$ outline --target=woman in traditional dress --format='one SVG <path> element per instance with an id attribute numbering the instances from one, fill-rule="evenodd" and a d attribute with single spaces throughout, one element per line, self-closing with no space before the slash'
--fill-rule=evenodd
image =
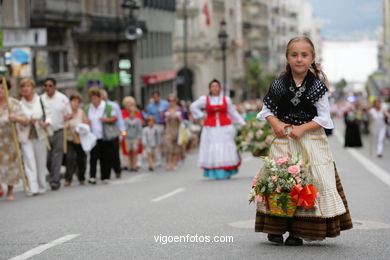
<path id="1" fill-rule="evenodd" d="M 287 72 L 272 82 L 268 92 L 264 99 L 264 107 L 257 117 L 262 120 L 266 119 L 270 123 L 274 130 L 276 138 L 271 147 L 269 157 L 275 159 L 293 155 L 297 153 L 305 154 L 302 148 L 306 149 L 310 166 L 310 173 L 316 181 L 316 186 L 320 196 L 315 201 L 315 205 L 309 211 L 302 207 L 298 207 L 293 218 L 271 216 L 265 201 L 257 203 L 255 231 L 267 233 L 269 241 L 280 244 L 295 246 L 304 244 L 302 239 L 313 240 L 322 240 L 328 237 L 335 237 L 339 235 L 341 230 L 352 229 L 352 223 L 343 189 L 337 172 L 324 128 L 333 129 L 333 123 L 330 116 L 327 88 L 323 81 L 318 79 L 320 72 L 316 67 L 314 45 L 308 37 L 296 37 L 289 41 L 286 49 L 287 67 Z M 289 232 L 289 236 L 284 243 L 283 236 L 284 232 Z M 309 70 L 312 66 L 314 73 Z"/>
<path id="2" fill-rule="evenodd" d="M 345 140 L 344 147 L 362 147 L 360 124 L 362 120 L 362 113 L 357 102 L 354 102 L 351 106 L 344 114 L 344 119 L 346 127 L 345 130 Z"/>
<path id="3" fill-rule="evenodd" d="M 371 125 L 372 129 L 371 130 L 373 134 L 375 145 L 377 158 L 381 158 L 383 155 L 384 146 L 386 134 L 386 114 L 385 110 L 381 105 L 381 100 L 380 98 L 376 98 L 374 102 L 373 106 L 369 111 L 369 116 L 371 121 Z"/>
<path id="4" fill-rule="evenodd" d="M 13 186 L 18 183 L 21 176 L 18 154 L 16 149 L 19 144 L 19 140 L 15 140 L 12 131 L 10 123 L 12 122 L 16 123 L 18 128 L 22 125 L 26 125 L 28 121 L 24 114 L 21 106 L 18 100 L 10 97 L 9 100 L 10 107 L 8 107 L 3 81 L 0 78 L 0 197 L 4 195 L 4 191 L 1 184 L 7 184 L 7 189 L 6 200 L 14 200 Z M 7 80 L 7 86 L 9 90 L 11 87 L 10 83 Z"/>
<path id="5" fill-rule="evenodd" d="M 209 83 L 209 95 L 201 97 L 190 106 L 190 109 L 194 118 L 199 119 L 205 116 L 201 137 L 198 163 L 201 168 L 203 168 L 205 177 L 215 179 L 227 179 L 238 172 L 241 160 L 237 150 L 235 142 L 236 130 L 233 124 L 245 125 L 245 121 L 237 111 L 235 106 L 232 102 L 230 98 L 221 94 L 222 87 L 219 81 L 215 79 Z M 206 113 L 202 112 L 204 108 Z"/>

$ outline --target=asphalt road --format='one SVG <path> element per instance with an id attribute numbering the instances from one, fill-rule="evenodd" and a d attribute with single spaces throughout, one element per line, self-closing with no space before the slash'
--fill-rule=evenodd
<path id="1" fill-rule="evenodd" d="M 71 186 L 55 192 L 49 191 L 46 195 L 30 198 L 17 191 L 15 201 L 11 202 L 0 199 L 0 259 L 61 259 L 255 259 L 387 259 L 390 254 L 389 242 L 390 238 L 390 183 L 385 183 L 390 176 L 390 142 L 386 146 L 386 152 L 381 159 L 369 155 L 367 147 L 355 150 L 344 149 L 336 135 L 329 138 L 334 156 L 347 197 L 355 228 L 342 233 L 340 237 L 318 242 L 306 243 L 301 247 L 274 246 L 266 241 L 266 234 L 254 233 L 255 206 L 247 204 L 247 197 L 253 176 L 261 166 L 261 159 L 253 158 L 248 154 L 243 154 L 243 164 L 238 175 L 229 180 L 216 181 L 204 179 L 200 170 L 196 165 L 197 154 L 190 154 L 185 162 L 179 165 L 177 171 L 171 173 L 161 169 L 151 173 L 144 169 L 138 173 L 124 173 L 124 178 L 105 184 L 79 186 L 76 181 Z M 342 126 L 339 125 L 338 133 L 342 133 Z"/>

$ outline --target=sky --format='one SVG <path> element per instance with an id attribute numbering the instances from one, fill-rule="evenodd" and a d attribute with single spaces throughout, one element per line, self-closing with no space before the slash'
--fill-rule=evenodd
<path id="1" fill-rule="evenodd" d="M 374 39 L 379 29 L 383 24 L 383 0 L 306 0 L 311 3 L 312 3 L 315 15 L 323 24 L 322 31 L 322 36 L 327 40 L 354 40 L 363 38 L 368 39 L 366 38 Z"/>
<path id="2" fill-rule="evenodd" d="M 323 61 L 322 62 L 323 68 L 331 83 L 335 83 L 344 78 L 349 83 L 353 83 L 355 89 L 362 89 L 369 75 L 377 70 L 378 64 L 377 60 L 379 28 L 383 26 L 383 0 L 305 0 L 312 4 L 315 16 L 322 24 L 321 34 L 324 40 L 322 48 Z"/>
<path id="3" fill-rule="evenodd" d="M 322 66 L 330 82 L 335 83 L 344 78 L 348 83 L 356 83 L 355 87 L 361 90 L 364 86 L 364 84 L 370 74 L 378 68 L 377 57 L 378 50 L 376 41 L 325 41 L 323 45 L 323 58 Z"/>

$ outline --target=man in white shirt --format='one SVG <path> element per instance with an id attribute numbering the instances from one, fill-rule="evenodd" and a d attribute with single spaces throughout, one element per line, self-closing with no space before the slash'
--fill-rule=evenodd
<path id="1" fill-rule="evenodd" d="M 63 152 L 64 134 L 63 132 L 65 121 L 70 119 L 69 115 L 71 112 L 69 100 L 67 97 L 56 89 L 56 80 L 53 78 L 47 78 L 44 82 L 44 87 L 45 93 L 41 97 L 42 101 L 50 110 L 53 134 L 53 135 L 49 137 L 49 141 L 52 149 L 48 151 L 47 163 L 47 167 L 49 172 L 49 183 L 52 190 L 58 190 L 60 187 L 60 170 L 62 163 L 64 151 Z"/>

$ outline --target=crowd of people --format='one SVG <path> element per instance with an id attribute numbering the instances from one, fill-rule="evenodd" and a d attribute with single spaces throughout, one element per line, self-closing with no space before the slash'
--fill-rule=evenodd
<path id="1" fill-rule="evenodd" d="M 386 141 L 386 137 L 390 137 L 390 108 L 389 104 L 384 102 L 381 98 L 377 97 L 371 102 L 359 100 L 354 96 L 349 96 L 345 101 L 334 105 L 332 109 L 332 114 L 344 120 L 345 126 L 345 130 L 344 134 L 345 138 L 344 147 L 354 147 L 356 148 L 363 147 L 362 137 L 367 135 L 368 143 L 370 147 L 370 153 L 374 154 L 379 158 L 383 158 L 384 146 Z"/>
<path id="2" fill-rule="evenodd" d="M 87 183 L 95 185 L 100 174 L 101 183 L 108 183 L 111 177 L 111 171 L 115 172 L 116 178 L 120 178 L 123 170 L 127 170 L 137 172 L 142 166 L 143 157 L 147 158 L 147 169 L 151 171 L 165 162 L 166 170 L 176 170 L 177 164 L 186 158 L 186 153 L 196 150 L 201 130 L 200 121 L 194 118 L 189 108 L 190 103 L 179 102 L 174 95 L 170 95 L 167 100 L 162 99 L 159 92 L 154 92 L 145 110 L 138 109 L 135 98 L 127 95 L 122 101 L 122 107 L 117 103 L 108 99 L 107 91 L 94 87 L 88 89 L 88 100 L 84 101 L 82 96 L 75 91 L 69 97 L 57 90 L 55 78 L 47 78 L 44 82 L 44 94 L 37 95 L 34 79 L 21 79 L 19 86 L 20 100 L 10 97 L 8 91 L 11 87 L 10 81 L 0 82 L 0 197 L 5 193 L 2 184 L 6 184 L 6 200 L 14 200 L 13 186 L 18 183 L 21 176 L 26 176 L 29 197 L 44 194 L 47 189 L 47 181 L 52 191 L 61 188 L 61 177 L 64 177 L 63 187 L 70 186 L 76 175 L 80 185 Z M 61 165 L 65 166 L 65 172 L 61 172 Z M 15 128 L 15 132 L 10 127 L 11 123 Z M 99 160 L 100 171 L 96 167 Z M 89 168 L 89 174 L 85 173 Z"/>
<path id="3" fill-rule="evenodd" d="M 22 79 L 19 84 L 20 100 L 10 97 L 8 106 L 2 80 L 0 84 L 0 183 L 7 185 L 7 199 L 13 200 L 13 186 L 18 182 L 23 170 L 27 180 L 29 195 L 34 196 L 45 193 L 47 180 L 52 190 L 60 189 L 62 174 L 64 179 L 63 186 L 70 186 L 75 175 L 80 185 L 97 183 L 97 175 L 104 184 L 109 182 L 112 170 L 119 179 L 124 169 L 135 173 L 143 166 L 151 172 L 165 163 L 166 170 L 175 170 L 179 162 L 185 159 L 186 153 L 194 151 L 200 142 L 198 162 L 205 177 L 215 179 L 227 179 L 237 172 L 241 162 L 236 149 L 234 138 L 237 132 L 233 124 L 242 126 L 261 110 L 261 102 L 247 101 L 235 106 L 230 99 L 222 94 L 222 87 L 218 80 L 211 81 L 209 85 L 209 95 L 201 97 L 192 103 L 178 100 L 175 95 L 170 95 L 165 101 L 157 91 L 153 93 L 146 108 L 140 110 L 134 97 L 128 96 L 124 97 L 120 105 L 116 102 L 109 100 L 106 90 L 92 87 L 88 91 L 88 100 L 84 100 L 80 93 L 74 92 L 68 97 L 57 89 L 55 79 L 49 78 L 44 81 L 43 95 L 37 95 L 35 82 L 31 79 Z M 353 99 L 331 107 L 332 115 L 344 119 L 346 125 L 345 132 L 345 147 L 362 147 L 361 136 L 370 134 L 371 141 L 377 155 L 380 159 L 383 155 L 385 139 L 390 136 L 390 108 L 385 108 L 378 97 L 371 106 Z M 18 163 L 15 145 L 9 145 L 14 142 L 10 126 L 11 121 L 16 127 L 22 163 Z M 0 184 L 0 196 L 5 193 Z M 61 172 L 61 165 L 65 165 L 65 172 Z M 100 177 L 97 166 L 99 160 Z M 9 89 L 11 84 L 7 80 Z"/>

